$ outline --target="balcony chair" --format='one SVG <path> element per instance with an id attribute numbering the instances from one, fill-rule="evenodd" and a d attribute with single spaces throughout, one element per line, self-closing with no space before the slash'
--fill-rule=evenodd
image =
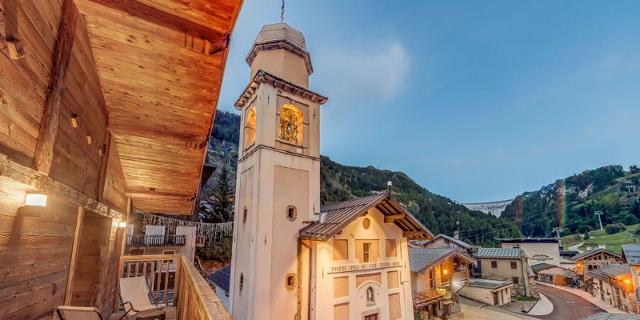
<path id="1" fill-rule="evenodd" d="M 53 317 L 57 320 L 104 320 L 100 314 L 96 308 L 92 307 L 65 306 L 59 306 L 56 310 L 55 317 Z"/>
<path id="2" fill-rule="evenodd" d="M 138 277 L 119 278 L 119 293 L 122 305 L 125 311 L 124 317 L 125 316 L 129 319 L 147 318 L 152 319 L 159 318 L 164 320 L 164 304 L 155 304 L 152 300 L 148 284 L 144 276 L 136 276 Z"/>

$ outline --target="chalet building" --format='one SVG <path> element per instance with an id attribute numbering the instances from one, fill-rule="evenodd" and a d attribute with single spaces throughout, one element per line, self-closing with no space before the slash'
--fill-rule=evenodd
<path id="1" fill-rule="evenodd" d="M 560 254 L 559 240 L 555 238 L 512 238 L 508 239 L 499 239 L 502 248 L 519 248 L 523 250 L 529 265 L 533 265 L 541 263 L 547 263 L 560 266 L 562 261 Z"/>
<path id="2" fill-rule="evenodd" d="M 474 257 L 478 260 L 478 273 L 483 279 L 507 281 L 514 284 L 512 294 L 519 296 L 532 296 L 535 294 L 532 288 L 534 274 L 530 270 L 526 256 L 523 250 L 518 248 L 479 248 Z"/>
<path id="3" fill-rule="evenodd" d="M 571 258 L 575 263 L 573 270 L 579 278 L 579 286 L 581 286 L 588 281 L 588 272 L 593 271 L 609 264 L 620 264 L 624 262 L 621 256 L 605 249 L 601 248 L 596 248 L 574 256 Z"/>
<path id="4" fill-rule="evenodd" d="M 577 275 L 572 271 L 568 269 L 554 265 L 546 263 L 541 263 L 536 265 L 531 266 L 531 269 L 535 275 L 536 280 L 547 283 L 563 286 L 570 286 L 575 284 L 577 280 Z"/>
<path id="5" fill-rule="evenodd" d="M 241 130 L 235 203 L 234 238 L 232 259 L 229 303 L 233 317 L 238 320 L 257 319 L 263 320 L 296 319 L 414 319 L 411 289 L 408 241 L 415 239 L 430 239 L 434 236 L 393 198 L 390 190 L 341 203 L 324 206 L 320 205 L 320 105 L 327 101 L 325 97 L 308 89 L 308 79 L 313 69 L 303 34 L 284 23 L 263 26 L 246 59 L 250 67 L 250 82 L 235 104 L 241 115 Z"/>
<path id="6" fill-rule="evenodd" d="M 466 254 L 459 252 L 457 247 L 432 248 L 416 247 L 409 247 L 409 252 L 411 271 L 411 279 L 415 317 L 417 319 L 431 319 L 437 316 L 447 316 L 460 310 L 458 303 L 458 293 L 467 283 L 470 276 L 470 270 L 477 261 Z"/>
<path id="7" fill-rule="evenodd" d="M 446 234 L 439 234 L 431 240 L 421 241 L 414 241 L 415 246 L 427 248 L 451 248 L 456 249 L 459 253 L 471 254 L 472 249 L 471 245 L 459 239 L 445 235 Z"/>
<path id="8" fill-rule="evenodd" d="M 640 313 L 640 306 L 638 302 L 640 295 L 640 245 L 636 244 L 623 244 L 622 247 L 622 255 L 621 257 L 623 260 L 629 267 L 631 275 L 631 283 L 633 287 L 633 292 L 636 298 L 636 313 Z"/>
<path id="9" fill-rule="evenodd" d="M 592 294 L 608 304 L 625 312 L 634 313 L 638 313 L 637 298 L 635 293 L 633 279 L 631 269 L 628 264 L 610 264 L 591 271 L 587 271 L 587 286 Z"/>
<path id="10" fill-rule="evenodd" d="M 229 315 L 188 258 L 179 255 L 135 256 L 122 255 L 127 220 L 131 211 L 191 215 L 200 180 L 202 165 L 217 103 L 230 38 L 242 1 L 190 0 L 187 5 L 185 1 L 21 0 L 0 2 L 0 190 L 0 293 L 0 319 L 51 319 L 59 306 L 82 306 L 92 313 L 78 318 L 95 318 L 96 312 L 106 319 L 119 308 L 117 283 L 123 279 L 145 276 L 150 281 L 151 295 L 162 295 L 173 315 L 185 319 L 231 319 Z M 176 277 L 168 282 L 169 273 Z"/>

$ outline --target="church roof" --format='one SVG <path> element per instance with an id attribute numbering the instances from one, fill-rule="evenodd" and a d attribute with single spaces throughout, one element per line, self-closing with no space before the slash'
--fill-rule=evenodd
<path id="1" fill-rule="evenodd" d="M 479 259 L 486 258 L 503 258 L 510 259 L 519 258 L 523 257 L 522 249 L 517 248 L 480 248 L 474 256 Z"/>
<path id="2" fill-rule="evenodd" d="M 236 109 L 241 110 L 253 97 L 260 83 L 268 83 L 281 90 L 291 93 L 320 104 L 324 104 L 328 99 L 328 98 L 308 89 L 304 88 L 273 75 L 263 70 L 259 70 L 255 75 L 251 81 L 245 88 L 243 92 L 235 103 Z"/>
<path id="3" fill-rule="evenodd" d="M 283 49 L 301 57 L 305 60 L 307 70 L 309 74 L 313 74 L 313 68 L 309 54 L 306 48 L 306 42 L 303 34 L 286 23 L 277 23 L 263 26 L 261 30 L 254 41 L 252 48 L 246 58 L 246 63 L 251 64 L 259 51 L 279 49 Z"/>
<path id="4" fill-rule="evenodd" d="M 341 230 L 358 217 L 365 213 L 370 209 L 375 207 L 387 217 L 392 216 L 400 217 L 393 220 L 394 224 L 407 233 L 406 238 L 428 239 L 432 238 L 433 234 L 387 192 L 375 194 L 342 202 L 328 205 L 321 207 L 320 220 L 314 222 L 306 226 L 300 230 L 299 235 L 301 239 L 326 240 L 338 234 Z"/>

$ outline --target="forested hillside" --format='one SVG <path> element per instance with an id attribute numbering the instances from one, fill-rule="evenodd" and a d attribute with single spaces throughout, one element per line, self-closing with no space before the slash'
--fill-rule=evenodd
<path id="1" fill-rule="evenodd" d="M 544 236 L 550 234 L 553 228 L 559 226 L 563 228 L 563 234 L 583 233 L 600 228 L 596 211 L 602 211 L 602 219 L 603 225 L 618 223 L 629 225 L 638 223 L 640 216 L 640 169 L 636 166 L 631 166 L 627 172 L 620 165 L 602 167 L 594 170 L 589 170 L 555 182 L 536 191 L 524 193 L 515 198 L 513 202 L 505 209 L 501 216 L 514 222 L 519 226 L 522 233 L 528 236 Z"/>
<path id="2" fill-rule="evenodd" d="M 458 220 L 462 238 L 470 242 L 478 244 L 495 244 L 495 237 L 506 237 L 519 235 L 517 229 L 510 221 L 477 211 L 472 211 L 450 199 L 430 192 L 416 183 L 404 173 L 378 169 L 370 166 L 364 167 L 344 166 L 324 156 L 321 159 L 321 199 L 323 203 L 327 203 L 346 200 L 356 197 L 363 196 L 375 191 L 383 190 L 386 186 L 387 181 L 392 181 L 394 194 L 422 222 L 434 233 L 445 233 L 451 235 L 455 229 Z M 210 148 L 208 163 L 214 164 L 218 167 L 226 165 L 232 176 L 235 176 L 240 121 L 238 115 L 222 111 L 217 113 Z M 216 190 L 215 186 L 211 186 L 203 190 Z M 210 194 L 205 194 L 205 198 L 212 198 Z M 212 179 L 212 184 L 217 183 Z"/>

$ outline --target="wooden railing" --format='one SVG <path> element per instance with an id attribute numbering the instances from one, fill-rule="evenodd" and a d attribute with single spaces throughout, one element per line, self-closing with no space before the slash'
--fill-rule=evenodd
<path id="1" fill-rule="evenodd" d="M 170 246 L 184 246 L 186 243 L 186 235 L 156 235 L 134 234 L 131 235 L 127 235 L 127 246 L 132 247 Z"/>
<path id="2" fill-rule="evenodd" d="M 218 297 L 210 286 L 191 263 L 186 263 L 186 258 L 181 255 L 182 265 L 183 267 L 179 275 L 177 291 L 178 307 L 177 306 L 178 319 L 203 319 L 232 320 L 232 318 Z"/>
<path id="3" fill-rule="evenodd" d="M 177 255 L 140 255 L 136 256 L 122 256 L 120 262 L 119 277 L 145 276 L 152 295 L 157 303 L 164 303 L 168 306 L 176 306 L 177 319 L 231 320 L 232 318 L 219 299 L 207 282 L 200 274 L 192 263 L 185 256 Z"/>

